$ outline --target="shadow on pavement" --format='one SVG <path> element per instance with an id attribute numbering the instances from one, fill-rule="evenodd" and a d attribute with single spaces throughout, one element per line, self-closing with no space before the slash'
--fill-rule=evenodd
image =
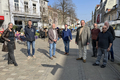
<path id="1" fill-rule="evenodd" d="M 17 41 L 18 44 L 21 44 L 27 46 L 27 42 L 25 41 Z"/>
<path id="2" fill-rule="evenodd" d="M 60 68 L 64 68 L 62 66 L 56 63 L 56 65 L 43 64 L 41 65 L 44 67 L 50 67 L 54 69 L 51 71 L 52 76 L 53 75 L 55 75 L 56 71 Z"/>
<path id="3" fill-rule="evenodd" d="M 20 51 L 26 55 L 27 56 L 28 56 L 27 51 L 28 50 L 24 48 L 23 47 Z"/>
<path id="4" fill-rule="evenodd" d="M 56 47 L 56 52 L 61 53 L 59 54 L 64 54 L 66 52 L 59 50 L 61 49 L 57 49 Z"/>
<path id="5" fill-rule="evenodd" d="M 37 51 L 40 51 L 38 52 L 42 53 L 49 58 L 48 51 L 47 50 L 38 48 Z"/>
<path id="6" fill-rule="evenodd" d="M 8 53 L 4 55 L 1 57 L 5 57 L 4 60 L 8 60 Z"/>

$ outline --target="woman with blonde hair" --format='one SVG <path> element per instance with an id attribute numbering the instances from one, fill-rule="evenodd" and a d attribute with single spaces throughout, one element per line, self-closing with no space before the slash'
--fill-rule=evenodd
<path id="1" fill-rule="evenodd" d="M 10 22 L 8 25 L 8 28 L 3 32 L 2 37 L 5 41 L 4 42 L 3 46 L 2 51 L 7 52 L 8 52 L 8 64 L 14 64 L 14 66 L 18 66 L 18 64 L 17 64 L 14 56 L 15 42 L 15 34 L 13 28 L 13 23 Z"/>

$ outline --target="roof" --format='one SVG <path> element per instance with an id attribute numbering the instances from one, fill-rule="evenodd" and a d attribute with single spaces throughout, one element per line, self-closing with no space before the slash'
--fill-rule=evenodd
<path id="1" fill-rule="evenodd" d="M 48 0 L 44 0 L 44 1 L 49 2 Z"/>
<path id="2" fill-rule="evenodd" d="M 96 5 L 98 7 L 101 5 Z"/>

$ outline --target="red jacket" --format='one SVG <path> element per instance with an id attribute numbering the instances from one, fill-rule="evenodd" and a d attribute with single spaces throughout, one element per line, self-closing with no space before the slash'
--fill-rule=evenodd
<path id="1" fill-rule="evenodd" d="M 100 29 L 95 29 L 95 28 L 91 30 L 91 35 L 93 40 L 96 40 L 100 31 Z"/>

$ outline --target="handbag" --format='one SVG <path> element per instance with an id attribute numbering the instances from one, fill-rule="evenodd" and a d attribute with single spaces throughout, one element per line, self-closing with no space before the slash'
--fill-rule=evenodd
<path id="1" fill-rule="evenodd" d="M 4 52 L 8 52 L 7 42 L 8 43 L 7 41 L 4 41 L 2 48 L 3 53 Z"/>
<path id="2" fill-rule="evenodd" d="M 0 43 L 4 43 L 4 40 L 1 36 L 0 39 Z"/>

